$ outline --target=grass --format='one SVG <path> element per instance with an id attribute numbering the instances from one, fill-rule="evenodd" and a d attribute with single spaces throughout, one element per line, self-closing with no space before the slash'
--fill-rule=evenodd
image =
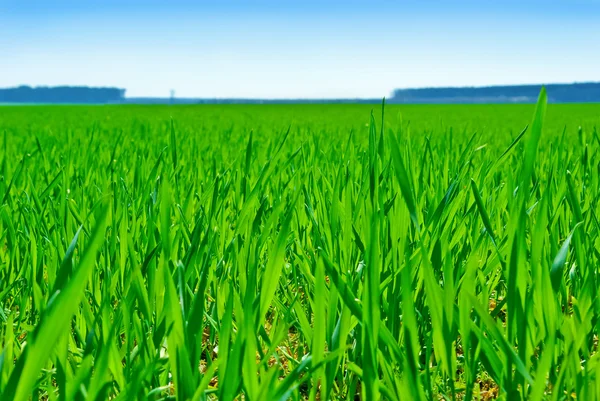
<path id="1" fill-rule="evenodd" d="M 294 400 L 507 399 L 556 400 L 600 398 L 598 345 L 600 302 L 597 296 L 600 260 L 600 168 L 599 105 L 549 105 L 542 92 L 538 105 L 464 106 L 364 106 L 196 106 L 0 107 L 0 340 L 0 399 L 5 400 Z"/>

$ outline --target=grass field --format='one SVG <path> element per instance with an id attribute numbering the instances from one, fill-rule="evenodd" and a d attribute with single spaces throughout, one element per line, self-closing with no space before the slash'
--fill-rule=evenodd
<path id="1" fill-rule="evenodd" d="M 598 335 L 600 331 L 600 133 L 600 105 L 548 105 L 542 93 L 539 105 L 385 106 L 349 105 L 266 106 L 136 106 L 0 107 L 0 400 L 101 400 L 383 400 L 470 399 L 591 400 L 600 398 Z"/>

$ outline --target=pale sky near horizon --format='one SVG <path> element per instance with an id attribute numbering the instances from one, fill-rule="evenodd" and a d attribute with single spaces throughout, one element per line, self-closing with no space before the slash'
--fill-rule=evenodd
<path id="1" fill-rule="evenodd" d="M 86 0 L 0 0 L 0 87 L 50 85 L 118 86 L 127 89 L 127 96 L 168 96 L 172 88 L 178 97 L 324 98 L 378 97 L 389 96 L 393 88 L 600 81 L 600 0 L 550 1 L 465 1 L 435 0 L 413 1 L 351 0 L 259 1 L 123 0 L 90 1 Z"/>

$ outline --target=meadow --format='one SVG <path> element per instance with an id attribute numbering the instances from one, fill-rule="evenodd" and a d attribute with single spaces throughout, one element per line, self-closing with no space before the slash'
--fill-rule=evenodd
<path id="1" fill-rule="evenodd" d="M 287 105 L 174 106 L 0 106 L 0 400 L 8 400 L 332 400 L 520 400 L 600 400 L 600 362 L 598 357 L 600 253 L 600 104 L 547 105 L 544 92 L 537 105 Z"/>

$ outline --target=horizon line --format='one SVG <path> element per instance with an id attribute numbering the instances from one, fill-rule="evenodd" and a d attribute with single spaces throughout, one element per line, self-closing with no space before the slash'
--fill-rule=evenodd
<path id="1" fill-rule="evenodd" d="M 169 99 L 192 100 L 229 100 L 242 101 L 247 100 L 270 101 L 276 101 L 280 100 L 285 101 L 324 100 L 343 100 L 350 101 L 355 100 L 360 101 L 392 98 L 396 92 L 401 91 L 426 90 L 434 89 L 438 90 L 443 89 L 481 89 L 503 87 L 529 87 L 582 85 L 600 84 L 600 81 L 571 81 L 569 82 L 530 83 L 495 84 L 481 85 L 459 85 L 453 86 L 449 85 L 437 86 L 403 87 L 398 87 L 393 89 L 389 92 L 389 96 L 369 97 L 351 96 L 353 97 L 258 97 L 244 96 L 236 97 L 228 96 L 224 97 L 216 96 L 185 96 L 181 97 L 175 96 L 133 96 L 129 97 L 126 95 L 127 89 L 116 86 L 98 86 L 63 84 L 59 85 L 34 85 L 24 84 L 8 87 L 0 87 L 0 91 L 20 89 L 46 89 L 69 88 L 104 89 L 117 89 L 125 92 L 123 99 Z"/>

